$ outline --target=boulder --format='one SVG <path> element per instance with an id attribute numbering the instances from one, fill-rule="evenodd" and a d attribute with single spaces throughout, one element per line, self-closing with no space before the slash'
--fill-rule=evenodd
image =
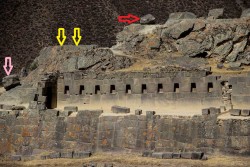
<path id="1" fill-rule="evenodd" d="M 241 67 L 241 62 L 231 62 L 230 64 L 229 62 L 229 67 L 232 68 L 236 68 Z"/>
<path id="2" fill-rule="evenodd" d="M 220 69 L 224 68 L 224 65 L 222 63 L 218 63 L 217 66 L 218 69 Z"/>
<path id="3" fill-rule="evenodd" d="M 9 90 L 19 85 L 20 85 L 20 81 L 18 76 L 16 75 L 11 75 L 7 76 L 2 79 L 2 83 L 5 89 L 8 90 Z"/>
<path id="4" fill-rule="evenodd" d="M 230 62 L 234 62 L 237 58 L 239 54 L 239 53 L 243 52 L 247 44 L 247 39 L 246 39 L 242 40 L 242 41 L 235 44 L 234 47 L 233 51 L 226 57 L 226 60 Z"/>
<path id="5" fill-rule="evenodd" d="M 233 39 L 233 34 L 234 36 L 233 32 L 234 33 L 232 29 L 228 28 L 229 29 L 222 29 L 219 34 L 218 32 L 214 37 L 214 46 L 218 46 L 222 43 L 231 39 Z"/>
<path id="6" fill-rule="evenodd" d="M 194 40 L 190 40 L 182 39 L 177 41 L 177 47 L 178 51 L 182 53 L 185 56 L 194 57 L 200 54 L 202 54 L 206 55 L 206 50 L 210 50 L 212 46 L 213 42 L 213 38 L 210 36 L 208 36 L 201 42 Z"/>
<path id="7" fill-rule="evenodd" d="M 149 14 L 146 15 L 142 17 L 141 16 L 140 23 L 143 24 L 154 24 L 155 22 L 155 17 L 153 15 Z"/>
<path id="8" fill-rule="evenodd" d="M 241 17 L 241 18 L 246 17 L 250 17 L 250 8 L 243 10 Z"/>
<path id="9" fill-rule="evenodd" d="M 233 43 L 234 42 L 231 41 L 227 42 L 219 46 L 214 49 L 213 53 L 219 55 L 223 57 L 227 56 L 232 49 L 233 45 Z"/>
<path id="10" fill-rule="evenodd" d="M 172 20 L 187 19 L 194 19 L 198 17 L 193 13 L 189 12 L 177 12 L 175 13 L 171 13 L 169 16 L 169 17 L 168 21 Z"/>
<path id="11" fill-rule="evenodd" d="M 221 18 L 223 16 L 224 10 L 223 8 L 217 8 L 219 9 L 215 9 L 209 10 L 208 17 L 215 19 Z"/>
<path id="12" fill-rule="evenodd" d="M 194 26 L 194 22 L 188 20 L 184 20 L 179 23 L 173 25 L 163 30 L 162 35 L 163 39 L 165 37 L 171 37 L 175 39 L 179 39 L 181 36 L 183 34 L 187 32 L 192 31 L 192 30 Z"/>

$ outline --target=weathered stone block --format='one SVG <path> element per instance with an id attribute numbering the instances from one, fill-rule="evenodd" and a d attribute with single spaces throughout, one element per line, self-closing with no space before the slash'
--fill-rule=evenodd
<path id="1" fill-rule="evenodd" d="M 12 155 L 11 158 L 12 161 L 21 161 L 21 155 Z"/>
<path id="2" fill-rule="evenodd" d="M 152 153 L 152 156 L 153 158 L 162 159 L 163 155 L 163 153 L 161 152 L 156 152 Z"/>
<path id="3" fill-rule="evenodd" d="M 247 110 L 245 109 L 241 111 L 241 116 L 250 116 L 250 110 Z"/>
<path id="4" fill-rule="evenodd" d="M 47 156 L 45 155 L 43 155 L 39 158 L 42 160 L 46 160 L 47 158 Z"/>
<path id="5" fill-rule="evenodd" d="M 172 159 L 173 157 L 173 153 L 171 152 L 164 152 L 162 156 L 163 159 Z"/>
<path id="6" fill-rule="evenodd" d="M 130 108 L 118 106 L 112 106 L 111 111 L 114 113 L 130 113 Z"/>
<path id="7" fill-rule="evenodd" d="M 143 150 L 142 156 L 145 157 L 152 157 L 153 151 L 149 150 L 145 150 L 144 152 Z"/>
<path id="8" fill-rule="evenodd" d="M 36 109 L 37 107 L 37 101 L 30 101 L 29 104 L 29 109 Z"/>
<path id="9" fill-rule="evenodd" d="M 91 152 L 87 151 L 89 152 L 74 152 L 73 154 L 73 158 L 86 158 L 91 156 L 92 155 Z"/>
<path id="10" fill-rule="evenodd" d="M 19 85 L 20 85 L 20 81 L 18 76 L 16 75 L 11 75 L 7 76 L 2 79 L 2 83 L 5 89 L 8 90 L 9 90 Z"/>
<path id="11" fill-rule="evenodd" d="M 73 158 L 73 152 L 61 152 L 61 156 L 59 157 L 64 158 Z"/>
<path id="12" fill-rule="evenodd" d="M 213 115 L 220 114 L 220 109 L 218 108 L 211 107 L 210 109 L 209 107 L 210 114 Z"/>
<path id="13" fill-rule="evenodd" d="M 52 153 L 47 156 L 47 158 L 52 159 L 60 158 L 61 157 L 59 152 L 54 152 L 56 153 Z"/>
<path id="14" fill-rule="evenodd" d="M 182 152 L 181 154 L 181 158 L 186 159 L 191 159 L 192 157 L 192 152 Z"/>
<path id="15" fill-rule="evenodd" d="M 3 108 L 5 110 L 12 110 L 12 107 L 15 105 L 5 105 L 4 103 Z"/>
<path id="16" fill-rule="evenodd" d="M 202 109 L 202 115 L 209 115 L 210 113 L 209 109 Z"/>
<path id="17" fill-rule="evenodd" d="M 142 110 L 141 109 L 137 109 L 136 111 L 135 109 L 135 115 L 141 115 L 142 114 Z"/>
<path id="18" fill-rule="evenodd" d="M 181 158 L 181 153 L 173 153 L 172 156 L 173 154 L 173 159 L 177 159 Z"/>
<path id="19" fill-rule="evenodd" d="M 107 163 L 105 163 L 104 167 L 113 167 L 113 164 Z"/>
<path id="20" fill-rule="evenodd" d="M 65 106 L 64 109 L 65 112 L 72 111 L 73 112 L 77 112 L 78 111 L 78 107 L 76 106 Z"/>
<path id="21" fill-rule="evenodd" d="M 149 117 L 147 116 L 151 116 L 155 115 L 155 111 L 146 111 L 146 116 Z"/>
<path id="22" fill-rule="evenodd" d="M 241 112 L 241 110 L 239 109 L 231 109 L 230 111 L 230 115 L 235 116 L 240 116 Z"/>
<path id="23" fill-rule="evenodd" d="M 38 100 L 36 101 L 41 102 L 46 102 L 47 98 L 47 96 L 45 96 L 39 95 L 38 98 Z"/>
<path id="24" fill-rule="evenodd" d="M 202 158 L 204 154 L 203 152 L 193 152 L 192 155 L 191 159 L 202 159 Z"/>

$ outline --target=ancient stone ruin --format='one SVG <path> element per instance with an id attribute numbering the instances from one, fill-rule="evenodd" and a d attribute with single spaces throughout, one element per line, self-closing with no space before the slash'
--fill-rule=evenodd
<path id="1" fill-rule="evenodd" d="M 249 10 L 244 11 L 241 18 L 231 19 L 220 19 L 224 9 L 217 9 L 209 12 L 209 16 L 205 18 L 197 18 L 195 14 L 188 12 L 172 13 L 164 25 L 154 25 L 154 16 L 146 15 L 143 19 L 141 24 L 132 24 L 125 27 L 123 31 L 117 34 L 117 44 L 110 48 L 100 48 L 96 45 L 78 46 L 57 46 L 44 48 L 33 62 L 34 68 L 26 77 L 22 75 L 21 82 L 17 79 L 13 81 L 17 76 L 7 77 L 3 79 L 8 91 L 2 93 L 0 97 L 1 104 L 0 109 L 0 154 L 12 157 L 13 160 L 32 159 L 46 150 L 50 153 L 41 156 L 41 159 L 58 158 L 79 158 L 88 157 L 98 151 L 131 151 L 140 152 L 144 157 L 165 158 L 206 159 L 206 155 L 217 153 L 221 154 L 250 155 L 250 66 L 250 23 Z"/>

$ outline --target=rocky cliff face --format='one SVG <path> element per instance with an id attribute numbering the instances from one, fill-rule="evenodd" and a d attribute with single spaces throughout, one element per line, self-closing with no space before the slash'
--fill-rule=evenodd
<path id="1" fill-rule="evenodd" d="M 77 26 L 81 28 L 83 39 L 81 44 L 96 44 L 107 47 L 115 44 L 115 34 L 121 30 L 124 25 L 117 22 L 117 16 L 131 13 L 140 16 L 150 13 L 156 17 L 156 23 L 163 23 L 167 20 L 169 13 L 180 11 L 189 11 L 195 13 L 198 17 L 207 15 L 209 9 L 220 8 L 225 8 L 224 18 L 230 18 L 239 17 L 241 14 L 241 10 L 250 7 L 249 1 L 245 0 L 221 0 L 217 1 L 209 0 L 204 1 L 198 0 L 189 1 L 187 0 L 174 1 L 176 0 L 160 1 L 155 0 L 147 1 L 137 1 L 109 0 L 105 1 L 99 0 L 92 1 L 82 0 L 70 1 L 62 0 L 64 1 L 54 0 L 53 1 L 45 0 L 38 1 L 32 0 L 26 1 L 4 0 L 0 2 L 0 18 L 1 22 L 0 31 L 0 64 L 4 64 L 4 56 L 12 56 L 13 59 L 14 69 L 13 73 L 17 73 L 23 66 L 27 66 L 37 57 L 40 50 L 46 46 L 57 45 L 56 36 L 57 30 L 60 26 L 65 28 L 68 39 L 72 36 L 73 28 Z M 5 75 L 3 69 L 0 72 L 0 79 Z M 72 40 L 66 40 L 66 44 L 73 44 Z"/>

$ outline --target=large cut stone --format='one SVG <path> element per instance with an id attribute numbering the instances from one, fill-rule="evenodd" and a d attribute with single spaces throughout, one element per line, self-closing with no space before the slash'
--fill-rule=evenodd
<path id="1" fill-rule="evenodd" d="M 184 159 L 191 159 L 192 157 L 192 152 L 182 152 L 181 154 L 181 158 Z"/>
<path id="2" fill-rule="evenodd" d="M 118 106 L 112 106 L 111 111 L 114 113 L 130 113 L 130 108 Z"/>
<path id="3" fill-rule="evenodd" d="M 149 14 L 146 15 L 142 17 L 141 16 L 140 23 L 143 24 L 154 24 L 155 22 L 155 17 L 153 15 Z"/>
<path id="4" fill-rule="evenodd" d="M 187 19 L 194 19 L 198 17 L 193 13 L 189 12 L 177 12 L 175 13 L 171 13 L 169 16 L 169 17 L 168 21 L 172 20 Z"/>
<path id="5" fill-rule="evenodd" d="M 241 116 L 250 116 L 250 110 L 247 110 L 245 109 L 241 111 Z"/>
<path id="6" fill-rule="evenodd" d="M 153 158 L 162 159 L 163 155 L 163 153 L 161 152 L 154 152 L 152 155 Z"/>
<path id="7" fill-rule="evenodd" d="M 73 158 L 86 158 L 91 156 L 91 152 L 87 151 L 89 152 L 74 152 L 73 154 Z"/>
<path id="8" fill-rule="evenodd" d="M 20 85 L 20 81 L 18 76 L 16 75 L 11 75 L 7 76 L 2 79 L 2 83 L 5 89 L 8 90 L 9 90 L 19 85 Z"/>
<path id="9" fill-rule="evenodd" d="M 203 152 L 193 152 L 192 155 L 191 159 L 203 159 L 201 158 L 205 155 L 204 154 Z"/>
<path id="10" fill-rule="evenodd" d="M 235 116 L 240 116 L 241 112 L 241 110 L 239 109 L 231 109 L 230 111 L 230 115 Z"/>
<path id="11" fill-rule="evenodd" d="M 163 159 L 172 159 L 173 157 L 173 153 L 171 152 L 164 152 L 162 156 Z"/>

